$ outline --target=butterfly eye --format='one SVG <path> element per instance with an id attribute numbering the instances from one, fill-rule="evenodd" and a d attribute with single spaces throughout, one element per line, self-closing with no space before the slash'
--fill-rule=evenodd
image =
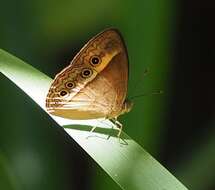
<path id="1" fill-rule="evenodd" d="M 66 87 L 71 89 L 75 87 L 75 83 L 73 82 L 67 82 L 66 85 Z"/>
<path id="2" fill-rule="evenodd" d="M 101 60 L 99 56 L 92 56 L 90 60 L 91 65 L 96 66 L 100 64 L 101 62 Z"/>
<path id="3" fill-rule="evenodd" d="M 67 95 L 68 92 L 64 90 L 63 89 L 60 93 L 60 96 L 63 96 Z"/>
<path id="4" fill-rule="evenodd" d="M 86 69 L 83 69 L 81 75 L 83 78 L 87 78 L 91 76 L 93 73 L 94 72 L 90 69 L 88 68 L 84 68 Z"/>

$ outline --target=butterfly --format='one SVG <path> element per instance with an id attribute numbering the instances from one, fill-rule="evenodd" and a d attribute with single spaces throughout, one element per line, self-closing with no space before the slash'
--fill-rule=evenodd
<path id="1" fill-rule="evenodd" d="M 133 103 L 126 98 L 127 94 L 128 76 L 128 57 L 126 47 L 120 32 L 116 29 L 110 28 L 98 34 L 86 43 L 86 44 L 73 59 L 69 65 L 56 75 L 50 87 L 46 100 L 46 108 L 49 113 L 60 117 L 72 119 L 78 119 L 78 120 L 103 118 L 108 119 L 118 127 L 119 131 L 118 136 L 120 136 L 122 128 L 122 124 L 117 120 L 118 116 L 130 111 L 133 105 Z"/>

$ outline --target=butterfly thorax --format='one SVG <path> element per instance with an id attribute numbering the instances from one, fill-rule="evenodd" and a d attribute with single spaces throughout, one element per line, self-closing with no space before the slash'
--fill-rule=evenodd
<path id="1" fill-rule="evenodd" d="M 119 116 L 124 114 L 130 112 L 133 106 L 133 102 L 127 99 L 126 99 L 123 104 L 120 110 L 111 112 L 111 114 L 106 117 L 107 119 L 116 118 Z"/>

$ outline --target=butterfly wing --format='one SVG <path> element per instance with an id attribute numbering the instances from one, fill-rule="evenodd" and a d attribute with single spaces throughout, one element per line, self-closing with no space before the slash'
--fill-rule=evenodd
<path id="1" fill-rule="evenodd" d="M 79 119 L 90 119 L 104 117 L 113 117 L 119 115 L 127 93 L 128 69 L 128 62 L 126 49 L 122 39 L 118 31 L 114 29 L 109 29 L 99 34 L 88 42 L 74 58 L 69 66 L 62 70 L 55 78 L 49 90 L 46 101 L 47 110 L 52 114 L 66 118 Z"/>

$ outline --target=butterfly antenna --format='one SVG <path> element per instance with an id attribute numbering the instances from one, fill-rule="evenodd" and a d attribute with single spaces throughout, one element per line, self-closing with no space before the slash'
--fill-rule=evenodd
<path id="1" fill-rule="evenodd" d="M 135 94 L 135 92 L 137 89 L 137 88 L 141 83 L 138 81 L 143 81 L 142 80 L 149 72 L 148 68 L 146 68 L 143 73 L 144 74 L 140 75 L 139 80 L 137 80 L 137 82 L 134 84 L 132 94 Z M 129 97 L 129 99 L 130 99 L 130 98 Z"/>
<path id="2" fill-rule="evenodd" d="M 161 94 L 164 92 L 162 90 L 158 90 L 156 91 L 155 91 L 151 93 L 140 94 L 135 96 L 133 96 L 129 99 L 131 100 L 134 99 L 145 96 L 152 95 L 156 95 Z"/>

